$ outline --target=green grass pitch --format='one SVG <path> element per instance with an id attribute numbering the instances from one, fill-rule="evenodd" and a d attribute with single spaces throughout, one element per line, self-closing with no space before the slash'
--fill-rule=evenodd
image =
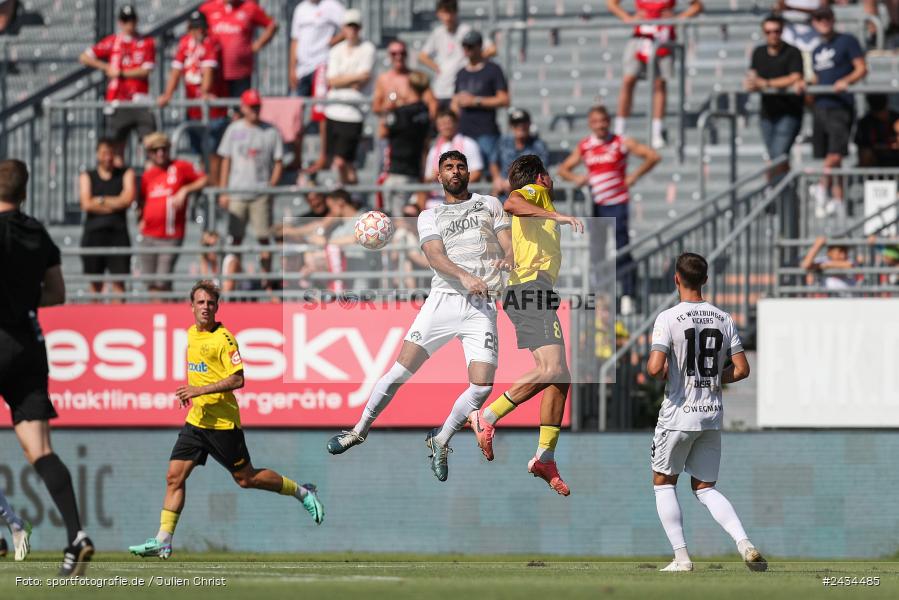
<path id="1" fill-rule="evenodd" d="M 702 598 L 759 600 L 856 597 L 874 600 L 899 598 L 899 564 L 896 560 L 847 562 L 772 560 L 767 573 L 752 573 L 732 557 L 697 561 L 694 572 L 673 574 L 656 572 L 670 560 L 659 557 L 622 560 L 525 556 L 484 556 L 365 554 L 311 554 L 305 555 L 194 553 L 179 553 L 169 561 L 136 558 L 121 554 L 102 553 L 92 564 L 83 585 L 53 587 L 58 555 L 38 552 L 19 564 L 8 557 L 0 562 L 0 598 L 14 600 L 30 598 L 159 598 L 192 600 L 238 598 L 256 600 L 288 598 L 292 600 L 352 598 L 367 599 L 422 599 L 473 600 L 537 598 L 544 600 L 587 598 L 694 600 Z M 879 585 L 823 585 L 826 577 L 850 582 L 879 578 Z"/>

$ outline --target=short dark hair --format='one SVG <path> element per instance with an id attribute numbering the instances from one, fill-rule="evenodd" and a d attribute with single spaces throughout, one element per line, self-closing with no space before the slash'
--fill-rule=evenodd
<path id="1" fill-rule="evenodd" d="M 468 164 L 467 157 L 461 152 L 457 150 L 450 150 L 440 155 L 438 162 L 438 168 L 441 168 L 445 161 L 454 159 L 462 161 L 467 168 Z"/>
<path id="2" fill-rule="evenodd" d="M 105 136 L 101 137 L 97 140 L 96 147 L 98 149 L 103 145 L 110 147 L 115 148 L 117 144 L 117 141 L 111 137 Z"/>
<path id="3" fill-rule="evenodd" d="M 770 13 L 763 18 L 762 25 L 763 27 L 766 22 L 774 22 L 779 24 L 782 29 L 785 25 L 785 19 L 781 16 L 774 13 Z"/>
<path id="4" fill-rule="evenodd" d="M 352 197 L 350 193 L 346 190 L 342 188 L 338 188 L 326 194 L 326 198 L 333 198 L 344 201 L 346 203 L 352 206 L 357 206 Z"/>
<path id="5" fill-rule="evenodd" d="M 452 110 L 448 108 L 438 110 L 435 116 L 435 121 L 443 117 L 447 117 L 451 118 L 454 122 L 458 122 L 458 115 Z"/>
<path id="6" fill-rule="evenodd" d="M 25 200 L 29 175 L 27 167 L 24 162 L 13 159 L 0 161 L 0 201 L 15 203 L 20 203 Z"/>
<path id="7" fill-rule="evenodd" d="M 610 114 L 608 110 L 604 105 L 599 104 L 591 107 L 588 111 L 588 116 L 593 113 L 598 113 L 603 115 L 607 118 L 609 118 Z"/>
<path id="8" fill-rule="evenodd" d="M 453 13 L 458 13 L 458 4 L 457 0 L 438 0 L 436 7 L 435 12 L 442 11 Z"/>
<path id="9" fill-rule="evenodd" d="M 192 288 L 190 292 L 190 300 L 193 304 L 195 297 L 195 293 L 200 290 L 207 292 L 215 302 L 218 302 L 221 292 L 218 286 L 212 280 L 200 280 Z"/>
<path id="10" fill-rule="evenodd" d="M 705 258 L 700 255 L 695 253 L 685 252 L 678 257 L 676 263 L 676 271 L 679 276 L 681 283 L 687 288 L 693 290 L 700 290 L 707 280 L 708 272 L 708 264 Z"/>
<path id="11" fill-rule="evenodd" d="M 519 157 L 513 161 L 509 168 L 508 177 L 511 189 L 516 190 L 521 188 L 527 185 L 535 183 L 538 176 L 543 174 L 547 174 L 547 170 L 541 159 L 537 155 L 531 154 L 527 154 Z"/>

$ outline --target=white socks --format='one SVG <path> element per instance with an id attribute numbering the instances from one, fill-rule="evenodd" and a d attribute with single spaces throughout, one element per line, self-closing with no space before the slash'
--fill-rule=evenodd
<path id="1" fill-rule="evenodd" d="M 676 489 L 674 485 L 667 484 L 654 486 L 657 510 L 661 522 L 671 545 L 675 553 L 675 559 L 679 562 L 691 562 L 687 552 L 682 523 L 682 515 L 676 493 Z"/>
<path id="2" fill-rule="evenodd" d="M 698 490 L 694 492 L 698 500 L 707 507 L 712 516 L 733 539 L 736 544 L 748 539 L 741 522 L 730 503 L 725 496 L 712 487 Z"/>
<path id="3" fill-rule="evenodd" d="M 401 385 L 407 381 L 414 374 L 400 364 L 395 362 L 391 368 L 377 382 L 374 387 L 360 419 L 353 431 L 362 437 L 366 437 L 370 428 L 381 411 L 389 404 Z"/>
<path id="4" fill-rule="evenodd" d="M 539 446 L 535 455 L 538 461 L 545 463 L 552 462 L 554 461 L 554 450 L 546 447 Z"/>
<path id="5" fill-rule="evenodd" d="M 298 500 L 302 501 L 309 493 L 307 489 L 301 485 L 298 485 L 296 493 L 294 495 Z"/>
<path id="6" fill-rule="evenodd" d="M 24 522 L 15 512 L 9 504 L 7 499 L 4 494 L 0 491 L 0 518 L 8 524 L 12 532 L 16 532 L 24 529 Z"/>
<path id="7" fill-rule="evenodd" d="M 613 123 L 613 133 L 620 136 L 625 134 L 626 126 L 626 117 L 616 116 Z"/>
<path id="8" fill-rule="evenodd" d="M 468 415 L 474 411 L 478 411 L 487 399 L 492 390 L 492 386 L 482 386 L 471 383 L 468 388 L 460 394 L 453 406 L 451 411 L 442 428 L 435 438 L 435 443 L 445 447 L 455 432 L 461 430 L 468 418 Z"/>
<path id="9" fill-rule="evenodd" d="M 664 127 L 662 119 L 653 118 L 651 124 L 653 137 L 661 137 L 663 134 Z"/>

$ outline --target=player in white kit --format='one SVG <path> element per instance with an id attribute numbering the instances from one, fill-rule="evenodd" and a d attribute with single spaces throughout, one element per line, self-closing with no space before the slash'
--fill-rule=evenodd
<path id="1" fill-rule="evenodd" d="M 430 293 L 404 339 L 404 343 L 396 362 L 375 385 L 360 420 L 352 430 L 343 432 L 329 439 L 327 447 L 330 454 L 339 454 L 364 441 L 372 424 L 403 384 L 440 348 L 455 337 L 462 341 L 468 372 L 469 386 L 457 399 L 443 427 L 432 430 L 425 439 L 431 454 L 431 468 L 438 480 L 445 481 L 448 475 L 447 457 L 450 438 L 466 424 L 469 414 L 479 410 L 491 392 L 498 358 L 497 314 L 495 301 L 505 284 L 504 272 L 510 271 L 513 263 L 511 229 L 511 221 L 497 198 L 468 192 L 469 174 L 465 155 L 454 150 L 442 154 L 438 163 L 438 177 L 445 191 L 445 202 L 424 211 L 417 217 L 420 244 L 434 273 Z"/>
<path id="2" fill-rule="evenodd" d="M 707 261 L 699 254 L 685 253 L 677 258 L 675 280 L 680 297 L 678 305 L 661 313 L 655 322 L 647 371 L 650 376 L 668 381 L 651 448 L 651 466 L 658 514 L 675 554 L 674 560 L 661 571 L 693 571 L 693 565 L 688 553 L 683 531 L 681 511 L 676 494 L 677 477 L 684 470 L 690 474 L 693 493 L 733 539 L 745 563 L 753 571 L 767 570 L 767 562 L 752 544 L 730 502 L 715 487 L 718 476 L 721 453 L 721 431 L 723 414 L 721 385 L 747 378 L 750 370 L 735 324 L 730 315 L 704 300 L 701 287 L 707 282 Z"/>

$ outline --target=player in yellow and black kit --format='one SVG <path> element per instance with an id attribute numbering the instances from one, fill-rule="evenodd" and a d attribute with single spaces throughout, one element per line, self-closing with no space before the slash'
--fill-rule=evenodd
<path id="1" fill-rule="evenodd" d="M 233 391 L 244 386 L 243 364 L 235 338 L 223 325 L 215 320 L 220 292 L 212 282 L 202 280 L 191 289 L 191 304 L 196 324 L 188 330 L 188 385 L 178 389 L 176 393 L 182 406 L 192 405 L 171 454 L 167 476 L 167 487 L 157 535 L 142 544 L 129 547 L 131 553 L 139 556 L 167 558 L 172 554 L 172 541 L 176 525 L 185 501 L 186 481 L 195 466 L 204 465 L 209 455 L 227 469 L 240 487 L 260 489 L 296 497 L 319 525 L 323 520 L 323 508 L 316 494 L 316 486 L 309 484 L 300 485 L 270 469 L 253 467 L 241 427 L 239 408 Z"/>
<path id="2" fill-rule="evenodd" d="M 559 225 L 569 225 L 577 232 L 583 232 L 583 223 L 577 218 L 556 212 L 552 199 L 553 182 L 541 160 L 536 155 L 524 155 L 515 160 L 510 167 L 508 178 L 514 190 L 504 204 L 504 209 L 512 215 L 512 240 L 515 262 L 503 302 L 503 308 L 515 327 L 519 348 L 529 348 L 537 364 L 480 414 L 475 411 L 468 417 L 484 456 L 493 461 L 492 445 L 496 422 L 542 390 L 540 433 L 536 455 L 528 464 L 528 471 L 536 477 L 541 477 L 559 494 L 567 496 L 571 490 L 560 477 L 554 458 L 554 450 L 558 439 L 570 381 L 561 326 L 556 312 L 561 300 L 553 289 L 562 263 Z"/>

